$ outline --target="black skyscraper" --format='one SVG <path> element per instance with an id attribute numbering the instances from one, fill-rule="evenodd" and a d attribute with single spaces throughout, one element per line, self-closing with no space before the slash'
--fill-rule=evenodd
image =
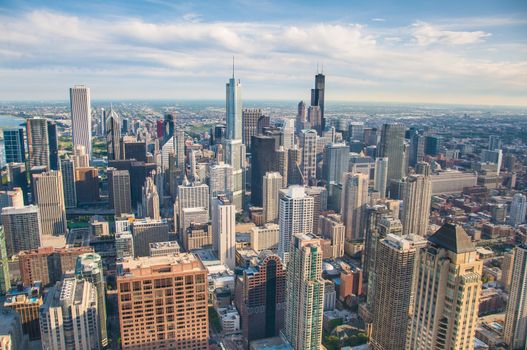
<path id="1" fill-rule="evenodd" d="M 58 146 L 57 131 L 57 127 L 54 122 L 48 121 L 47 125 L 48 129 L 48 136 L 49 150 L 50 170 L 60 170 L 59 165 Z"/>
<path id="2" fill-rule="evenodd" d="M 163 144 L 167 142 L 174 134 L 176 121 L 176 117 L 175 113 L 168 113 L 164 115 L 163 128 Z"/>
<path id="3" fill-rule="evenodd" d="M 320 110 L 321 126 L 321 131 L 325 130 L 326 124 L 324 110 L 324 102 L 325 80 L 325 75 L 319 72 L 315 77 L 315 88 L 311 90 L 311 106 L 319 106 Z"/>
<path id="4" fill-rule="evenodd" d="M 4 143 L 6 163 L 24 163 L 26 158 L 25 159 L 25 155 L 24 132 L 22 127 L 18 128 L 4 129 L 3 131 L 4 139 Z"/>
<path id="5" fill-rule="evenodd" d="M 251 143 L 252 166 L 251 173 L 251 201 L 254 206 L 262 206 L 263 198 L 263 176 L 268 172 L 279 171 L 275 168 L 276 164 L 275 157 L 275 152 L 277 141 L 275 137 L 259 135 L 257 136 L 252 136 Z"/>

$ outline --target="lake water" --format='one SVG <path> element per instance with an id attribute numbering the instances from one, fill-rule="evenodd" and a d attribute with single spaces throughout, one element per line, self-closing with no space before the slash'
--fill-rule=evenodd
<path id="1" fill-rule="evenodd" d="M 17 117 L 10 115 L 6 115 L 0 114 L 0 129 L 5 128 L 7 128 L 16 127 L 25 122 L 25 120 L 26 119 Z"/>

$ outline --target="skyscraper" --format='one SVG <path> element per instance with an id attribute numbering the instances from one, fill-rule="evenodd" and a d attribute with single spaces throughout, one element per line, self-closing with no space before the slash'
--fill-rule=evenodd
<path id="1" fill-rule="evenodd" d="M 24 134 L 23 128 L 20 127 L 16 128 L 9 128 L 3 129 L 4 144 L 6 163 L 24 163 L 26 158 L 25 157 Z"/>
<path id="2" fill-rule="evenodd" d="M 35 249 L 39 247 L 41 243 L 42 229 L 39 208 L 33 205 L 18 208 L 12 207 L 3 208 L 1 213 L 2 223 L 5 232 L 6 246 L 8 256 L 11 256 L 25 250 Z"/>
<path id="3" fill-rule="evenodd" d="M 388 185 L 393 181 L 397 181 L 404 177 L 406 173 L 404 158 L 405 148 L 404 140 L 406 127 L 401 124 L 384 124 L 382 128 L 381 139 L 378 152 L 380 157 L 388 157 L 388 168 L 387 177 Z"/>
<path id="4" fill-rule="evenodd" d="M 324 304 L 324 281 L 321 276 L 323 255 L 320 240 L 309 234 L 297 233 L 292 236 L 290 260 L 287 266 L 285 323 L 284 332 L 286 337 L 294 349 L 313 350 L 320 350 L 322 341 L 323 310 Z"/>
<path id="5" fill-rule="evenodd" d="M 513 197 L 510 207 L 509 224 L 515 227 L 518 225 L 523 224 L 525 220 L 527 209 L 527 197 L 520 193 L 516 193 Z"/>
<path id="6" fill-rule="evenodd" d="M 234 74 L 234 66 L 233 69 L 233 76 L 226 85 L 226 138 L 232 140 L 242 140 L 242 110 L 241 89 L 241 85 L 240 81 L 235 79 Z"/>
<path id="7" fill-rule="evenodd" d="M 287 169 L 288 178 L 287 185 L 299 185 L 303 184 L 301 168 L 302 151 L 296 144 L 290 149 L 288 150 L 287 155 L 288 158 L 287 163 L 288 171 Z"/>
<path id="8" fill-rule="evenodd" d="M 120 141 L 121 137 L 121 126 L 120 119 L 116 112 L 111 107 L 105 122 L 106 124 L 105 131 L 106 129 L 106 142 L 107 154 L 108 160 L 116 160 L 121 159 Z"/>
<path id="9" fill-rule="evenodd" d="M 101 311 L 97 301 L 97 290 L 93 284 L 84 280 L 78 280 L 73 277 L 65 278 L 49 291 L 40 309 L 40 323 L 42 346 L 43 349 L 69 350 L 96 350 L 100 349 L 99 326 L 99 313 Z"/>
<path id="10" fill-rule="evenodd" d="M 319 136 L 321 136 L 323 131 L 322 129 L 321 112 L 320 107 L 318 106 L 310 106 L 308 109 L 308 117 L 307 117 L 309 122 L 310 128 L 316 131 Z"/>
<path id="11" fill-rule="evenodd" d="M 130 177 L 128 170 L 117 170 L 113 168 L 108 168 L 108 184 L 109 202 L 115 213 L 115 217 L 125 213 L 132 213 L 131 200 Z"/>
<path id="12" fill-rule="evenodd" d="M 77 85 L 70 89 L 70 102 L 72 126 L 72 139 L 73 145 L 81 145 L 85 147 L 88 157 L 91 158 L 92 150 L 91 139 L 92 135 L 91 128 L 91 112 L 90 89 L 82 85 Z"/>
<path id="13" fill-rule="evenodd" d="M 165 242 L 169 240 L 169 226 L 166 219 L 155 220 L 147 218 L 145 219 L 135 220 L 132 224 L 132 230 L 134 249 L 134 257 L 140 257 L 149 256 L 150 252 L 150 243 Z"/>
<path id="14" fill-rule="evenodd" d="M 353 121 L 349 122 L 348 127 L 349 141 L 364 141 L 364 123 L 362 122 Z"/>
<path id="15" fill-rule="evenodd" d="M 5 233 L 4 228 L 0 226 L 0 292 L 5 293 L 11 288 L 9 265 L 9 257 L 7 252 L 6 241 L 6 237 Z"/>
<path id="16" fill-rule="evenodd" d="M 419 255 L 414 301 L 410 311 L 410 317 L 406 347 L 410 349 L 421 349 L 425 350 L 440 349 L 457 349 L 464 350 L 473 349 L 475 330 L 478 317 L 478 310 L 481 288 L 481 277 L 483 264 L 478 259 L 475 247 L 467 233 L 459 226 L 446 223 L 438 231 L 428 238 L 428 247 Z"/>
<path id="17" fill-rule="evenodd" d="M 305 193 L 314 199 L 313 204 L 313 227 L 311 232 L 318 235 L 318 229 L 319 217 L 321 213 L 327 210 L 328 192 L 325 187 L 314 186 L 305 187 Z"/>
<path id="18" fill-rule="evenodd" d="M 295 132 L 300 135 L 301 130 L 309 128 L 309 123 L 307 122 L 306 107 L 305 103 L 301 100 L 298 104 L 298 110 L 297 115 L 295 121 Z"/>
<path id="19" fill-rule="evenodd" d="M 209 350 L 208 337 L 208 291 L 207 270 L 197 256 L 187 253 L 182 253 L 177 255 L 161 257 L 147 257 L 125 260 L 118 268 L 117 284 L 119 316 L 122 348 L 126 350 L 137 349 L 152 350 L 162 348 L 177 350 Z M 155 304 L 152 298 L 152 286 L 155 286 Z M 163 311 L 157 314 L 158 310 Z"/>
<path id="20" fill-rule="evenodd" d="M 243 143 L 247 149 L 251 149 L 251 137 L 260 134 L 264 126 L 269 126 L 269 117 L 263 115 L 261 109 L 242 109 L 242 125 Z"/>
<path id="21" fill-rule="evenodd" d="M 210 175 L 209 184 L 210 190 L 210 194 L 211 198 L 213 198 L 220 194 L 227 194 L 227 196 L 232 196 L 233 187 L 232 186 L 232 166 L 222 163 L 220 164 L 216 164 L 211 166 L 209 171 Z"/>
<path id="22" fill-rule="evenodd" d="M 79 278 L 89 282 L 95 286 L 97 295 L 97 303 L 99 319 L 98 327 L 100 344 L 104 347 L 108 345 L 108 341 L 106 316 L 105 278 L 104 276 L 101 256 L 95 253 L 88 253 L 78 256 L 75 269 L 75 275 Z"/>
<path id="23" fill-rule="evenodd" d="M 251 166 L 252 164 L 251 173 L 251 203 L 255 206 L 262 207 L 263 189 L 263 178 L 267 172 L 273 172 L 277 171 L 276 166 L 277 165 L 275 157 L 276 139 L 270 136 L 259 135 L 252 137 L 251 145 L 251 153 L 252 157 Z"/>
<path id="24" fill-rule="evenodd" d="M 229 139 L 225 139 L 224 142 L 223 147 L 225 158 L 225 162 L 233 167 L 232 183 L 233 189 L 232 199 L 233 203 L 236 207 L 236 210 L 239 211 L 243 209 L 243 204 L 245 184 L 245 159 L 246 161 L 245 147 L 242 143 L 242 139 L 237 139 L 233 140 Z"/>
<path id="25" fill-rule="evenodd" d="M 142 202 L 140 207 L 141 209 L 141 217 L 146 218 L 156 219 L 160 219 L 160 214 L 159 197 L 156 185 L 151 177 L 147 177 L 144 185 L 142 189 Z"/>
<path id="26" fill-rule="evenodd" d="M 82 167 L 80 168 L 75 168 L 75 183 L 78 203 L 94 203 L 100 201 L 99 188 L 99 179 L 98 172 L 97 168 L 91 167 Z"/>
<path id="27" fill-rule="evenodd" d="M 217 252 L 220 262 L 233 270 L 236 266 L 235 258 L 236 252 L 235 221 L 235 206 L 224 196 L 219 196 L 213 200 L 212 217 L 213 243 L 213 249 Z"/>
<path id="28" fill-rule="evenodd" d="M 284 262 L 288 263 L 288 257 L 292 236 L 297 233 L 302 233 L 311 234 L 313 226 L 313 215 L 314 199 L 306 194 L 304 187 L 294 185 L 280 191 L 279 212 L 279 225 L 280 229 L 279 246 L 279 254 Z"/>
<path id="29" fill-rule="evenodd" d="M 63 185 L 62 176 L 60 171 L 51 171 L 33 175 L 34 193 L 35 202 L 39 209 L 42 223 L 42 235 L 65 235 L 67 232 Z"/>
<path id="30" fill-rule="evenodd" d="M 49 138 L 48 133 L 47 120 L 42 118 L 33 118 L 31 119 L 27 119 L 26 125 L 27 131 L 28 153 L 29 159 L 29 167 L 40 166 L 50 166 L 50 161 Z"/>
<path id="31" fill-rule="evenodd" d="M 377 246 L 377 252 L 375 288 L 377 292 L 375 296 L 373 314 L 373 326 L 371 340 L 372 348 L 381 350 L 400 349 L 409 349 L 405 346 L 408 321 L 408 315 L 412 300 L 416 262 L 420 249 L 428 243 L 418 235 L 399 236 L 389 233 L 386 238 L 382 239 Z"/>
<path id="32" fill-rule="evenodd" d="M 77 200 L 75 178 L 75 166 L 73 161 L 67 156 L 60 161 L 63 184 L 64 194 L 64 200 L 66 208 L 75 208 L 77 205 Z"/>
<path id="33" fill-rule="evenodd" d="M 163 121 L 163 144 L 170 140 L 173 137 L 176 130 L 176 112 L 174 111 L 169 113 L 165 113 Z"/>
<path id="34" fill-rule="evenodd" d="M 276 222 L 278 218 L 279 200 L 279 194 L 282 187 L 282 176 L 277 172 L 269 172 L 264 175 L 263 180 L 263 213 L 265 222 Z"/>
<path id="35" fill-rule="evenodd" d="M 416 234 L 423 237 L 427 236 L 428 225 L 430 213 L 431 201 L 431 177 L 420 174 L 416 174 L 405 177 L 403 184 L 403 193 L 402 197 L 404 205 L 404 209 L 402 219 L 404 234 Z"/>
<path id="36" fill-rule="evenodd" d="M 342 143 L 333 143 L 327 144 L 324 148 L 323 177 L 323 178 L 328 190 L 331 183 L 340 183 L 342 174 L 348 171 L 349 159 L 349 148 L 346 144 Z"/>
<path id="37" fill-rule="evenodd" d="M 501 149 L 502 145 L 502 143 L 501 138 L 497 135 L 490 135 L 489 138 L 489 145 L 488 149 L 490 150 L 494 150 Z"/>
<path id="38" fill-rule="evenodd" d="M 81 145 L 74 145 L 73 148 L 73 153 L 72 158 L 74 162 L 75 166 L 75 168 L 85 168 L 89 167 L 89 156 L 86 152 L 86 150 L 85 146 Z"/>
<path id="39" fill-rule="evenodd" d="M 52 170 L 59 170 L 60 166 L 59 161 L 58 148 L 58 144 L 57 125 L 52 121 L 48 120 L 47 124 L 48 132 L 49 158 L 50 159 L 49 168 Z"/>
<path id="40" fill-rule="evenodd" d="M 364 218 L 366 207 L 368 200 L 368 183 L 369 179 L 367 175 L 363 174 L 344 173 L 342 180 L 342 186 L 341 203 L 340 205 L 342 218 L 346 229 L 346 233 L 345 237 L 347 242 L 357 241 L 364 238 Z"/>
<path id="41" fill-rule="evenodd" d="M 333 258 L 342 257 L 344 254 L 345 236 L 345 227 L 341 219 L 341 215 L 330 212 L 325 212 L 318 216 L 318 234 L 323 237 L 330 240 L 331 244 L 331 257 Z"/>
<path id="42" fill-rule="evenodd" d="M 504 340 L 510 349 L 525 349 L 527 345 L 527 319 L 525 316 L 527 312 L 527 301 L 526 297 L 527 289 L 527 247 L 524 245 L 514 247 L 514 254 L 511 278 L 511 283 L 505 321 L 504 336 Z"/>
<path id="43" fill-rule="evenodd" d="M 316 160 L 317 138 L 317 134 L 315 130 L 309 129 L 307 130 L 302 130 L 300 135 L 300 139 L 302 150 L 302 157 L 300 165 L 303 183 L 303 184 L 307 185 L 316 184 L 316 172 L 317 164 Z"/>
<path id="44" fill-rule="evenodd" d="M 375 159 L 374 182 L 374 190 L 379 192 L 380 198 L 384 199 L 386 197 L 387 185 L 387 181 L 388 163 L 389 161 L 387 157 L 379 157 Z"/>
<path id="45" fill-rule="evenodd" d="M 324 110 L 324 106 L 325 84 L 325 75 L 319 72 L 315 77 L 315 85 L 314 89 L 311 89 L 311 106 L 318 106 L 320 109 L 320 121 L 321 119 L 320 129 L 321 131 L 325 130 L 326 124 Z"/>
<path id="46" fill-rule="evenodd" d="M 179 230 L 183 229 L 182 224 L 182 211 L 187 208 L 205 208 L 208 214 L 209 212 L 209 203 L 210 199 L 209 194 L 209 186 L 205 184 L 192 184 L 186 180 L 183 184 L 178 186 L 178 195 L 177 200 L 175 204 L 177 206 L 174 212 L 178 214 L 178 228 Z"/>

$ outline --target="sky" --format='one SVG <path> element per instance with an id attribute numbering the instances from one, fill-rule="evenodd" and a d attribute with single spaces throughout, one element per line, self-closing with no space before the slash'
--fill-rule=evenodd
<path id="1" fill-rule="evenodd" d="M 523 0 L 420 0 L 398 1 L 362 0 L 328 1 L 270 1 L 266 0 L 172 1 L 167 0 L 125 1 L 44 1 L 0 0 L 0 101 L 27 100 L 33 101 L 68 100 L 68 88 L 76 84 L 84 84 L 90 87 L 93 100 L 129 100 L 168 99 L 173 100 L 224 99 L 225 84 L 232 74 L 232 61 L 234 56 L 236 78 L 241 79 L 244 100 L 308 100 L 317 69 L 326 75 L 326 99 L 336 101 L 418 103 L 527 106 L 527 1 Z"/>

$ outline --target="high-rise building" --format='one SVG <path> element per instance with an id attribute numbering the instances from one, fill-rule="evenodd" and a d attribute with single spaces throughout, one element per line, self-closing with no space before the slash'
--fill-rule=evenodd
<path id="1" fill-rule="evenodd" d="M 513 197 L 510 207 L 509 224 L 515 227 L 518 225 L 525 223 L 525 219 L 527 211 L 527 197 L 520 193 L 516 193 Z"/>
<path id="2" fill-rule="evenodd" d="M 120 119 L 116 112 L 111 107 L 105 122 L 106 124 L 106 142 L 107 154 L 108 160 L 116 160 L 121 159 L 120 141 L 121 137 L 121 126 Z"/>
<path id="3" fill-rule="evenodd" d="M 251 137 L 260 134 L 264 127 L 269 126 L 269 117 L 263 115 L 261 109 L 242 109 L 242 129 L 243 143 L 247 149 L 251 149 Z"/>
<path id="4" fill-rule="evenodd" d="M 312 233 L 317 234 L 318 230 L 319 216 L 327 210 L 328 196 L 328 192 L 325 187 L 314 186 L 305 187 L 305 193 L 314 199 L 313 206 L 313 224 Z"/>
<path id="5" fill-rule="evenodd" d="M 342 174 L 348 171 L 349 161 L 349 148 L 346 144 L 342 143 L 333 143 L 327 144 L 324 148 L 323 177 L 324 182 L 328 188 L 331 183 L 339 183 L 341 180 Z"/>
<path id="6" fill-rule="evenodd" d="M 20 208 L 10 207 L 3 208 L 1 214 L 3 227 L 5 231 L 6 245 L 8 257 L 19 253 L 20 251 L 34 249 L 38 248 L 41 243 L 42 229 L 39 208 L 33 205 L 29 205 Z"/>
<path id="7" fill-rule="evenodd" d="M 211 198 L 213 198 L 220 194 L 227 194 L 228 196 L 232 196 L 233 186 L 232 182 L 233 178 L 232 172 L 233 172 L 232 166 L 224 163 L 220 163 L 211 166 L 209 171 L 210 175 L 209 181 L 210 193 Z"/>
<path id="8" fill-rule="evenodd" d="M 57 125 L 52 121 L 48 121 L 47 125 L 48 131 L 49 159 L 50 159 L 49 168 L 52 170 L 59 170 L 60 166 L 59 161 L 60 161 L 58 153 L 58 142 Z"/>
<path id="9" fill-rule="evenodd" d="M 129 172 L 126 170 L 117 170 L 112 168 L 108 168 L 108 185 L 109 201 L 115 212 L 115 216 L 120 216 L 121 214 L 128 213 L 132 213 L 131 201 L 130 178 Z"/>
<path id="10" fill-rule="evenodd" d="M 278 170 L 277 171 L 282 177 L 282 188 L 283 188 L 287 187 L 288 183 L 288 149 L 285 149 L 284 146 L 280 146 L 278 150 L 275 151 L 275 159 L 276 165 L 273 167 Z M 290 148 L 295 146 L 292 144 Z"/>
<path id="11" fill-rule="evenodd" d="M 5 293 L 11 288 L 11 282 L 9 266 L 9 257 L 7 252 L 6 241 L 6 237 L 5 233 L 4 228 L 0 226 L 0 292 Z"/>
<path id="12" fill-rule="evenodd" d="M 345 236 L 345 227 L 343 223 L 340 215 L 330 212 L 326 212 L 319 215 L 318 219 L 318 234 L 324 238 L 330 240 L 331 244 L 331 258 L 337 258 L 344 256 Z"/>
<path id="13" fill-rule="evenodd" d="M 501 138 L 497 135 L 490 135 L 489 138 L 489 145 L 488 149 L 491 150 L 501 149 L 502 145 L 502 143 Z"/>
<path id="14" fill-rule="evenodd" d="M 482 162 L 484 162 L 496 164 L 497 171 L 497 175 L 499 176 L 502 163 L 503 154 L 501 149 L 497 149 L 495 150 L 482 150 L 481 154 L 481 158 Z"/>
<path id="15" fill-rule="evenodd" d="M 476 249 L 467 233 L 459 226 L 446 223 L 438 231 L 428 238 L 428 247 L 419 255 L 416 279 L 414 302 L 410 310 L 410 317 L 406 347 L 410 349 L 458 349 L 463 350 L 473 349 L 476 324 L 478 319 L 478 311 L 481 288 L 482 262 L 478 260 Z"/>
<path id="16" fill-rule="evenodd" d="M 80 168 L 75 168 L 75 183 L 78 203 L 94 203 L 100 201 L 99 188 L 99 179 L 98 172 L 97 168 L 93 167 L 82 167 Z"/>
<path id="17" fill-rule="evenodd" d="M 235 216 L 236 212 L 235 207 L 225 196 L 219 196 L 213 200 L 212 214 L 213 248 L 217 252 L 220 262 L 233 270 L 236 266 L 235 260 L 236 256 Z"/>
<path id="18" fill-rule="evenodd" d="M 374 190 L 379 192 L 380 198 L 383 199 L 386 197 L 387 185 L 387 181 L 388 163 L 389 161 L 387 157 L 380 157 L 375 159 L 374 182 Z"/>
<path id="19" fill-rule="evenodd" d="M 309 123 L 307 121 L 306 106 L 304 102 L 300 101 L 298 104 L 298 110 L 297 115 L 295 121 L 295 132 L 300 135 L 301 130 L 310 128 L 309 127 Z"/>
<path id="20" fill-rule="evenodd" d="M 141 211 L 141 217 L 146 218 L 156 219 L 160 219 L 160 212 L 159 197 L 156 185 L 151 177 L 148 176 L 142 189 L 142 203 L 140 207 Z"/>
<path id="21" fill-rule="evenodd" d="M 77 205 L 77 200 L 75 178 L 75 166 L 73 161 L 68 157 L 60 160 L 61 169 L 63 184 L 64 196 L 65 208 L 75 208 Z"/>
<path id="22" fill-rule="evenodd" d="M 74 145 L 73 148 L 73 153 L 72 158 L 74 162 L 76 168 L 84 168 L 89 167 L 89 156 L 86 151 L 86 149 L 84 145 Z"/>
<path id="23" fill-rule="evenodd" d="M 205 184 L 192 184 L 186 180 L 183 184 L 178 186 L 178 196 L 175 205 L 176 206 L 174 212 L 178 214 L 178 226 L 177 226 L 180 231 L 184 228 L 182 226 L 183 222 L 182 219 L 182 215 L 183 209 L 190 208 L 205 208 L 209 214 L 209 186 Z"/>
<path id="24" fill-rule="evenodd" d="M 24 163 L 26 158 L 25 157 L 24 134 L 23 128 L 20 127 L 16 128 L 9 128 L 3 129 L 4 146 L 6 163 Z"/>
<path id="25" fill-rule="evenodd" d="M 425 152 L 425 136 L 420 134 L 417 132 L 413 132 L 410 136 L 409 162 L 409 166 L 415 166 L 419 162 L 423 160 Z"/>
<path id="26" fill-rule="evenodd" d="M 287 266 L 285 327 L 285 336 L 294 349 L 313 350 L 320 350 L 322 341 L 323 310 L 324 304 L 324 281 L 321 276 L 323 255 L 320 240 L 309 234 L 295 233 L 292 237 L 290 256 L 290 260 Z"/>
<path id="27" fill-rule="evenodd" d="M 65 247 L 61 248 L 45 247 L 38 248 L 30 250 L 25 250 L 19 253 L 18 260 L 21 279 L 24 286 L 30 286 L 38 281 L 44 286 L 52 285 L 59 281 L 69 272 L 75 270 L 77 258 L 80 255 L 93 252 L 93 247 Z"/>
<path id="28" fill-rule="evenodd" d="M 65 278 L 49 291 L 40 309 L 40 322 L 42 349 L 48 350 L 96 350 L 100 349 L 100 341 L 98 329 L 100 328 L 99 319 L 100 305 L 98 305 L 97 290 L 93 284 L 87 281 L 73 277 Z"/>
<path id="29" fill-rule="evenodd" d="M 40 213 L 40 218 L 42 222 L 42 235 L 63 235 L 67 233 L 66 218 L 64 199 L 63 184 L 61 172 L 52 170 L 51 171 L 33 175 L 34 193 L 35 202 L 39 209 Z"/>
<path id="30" fill-rule="evenodd" d="M 280 331 L 284 325 L 286 270 L 279 257 L 266 250 L 257 259 L 252 261 L 250 266 L 244 270 L 235 280 L 235 304 L 240 314 L 242 323 L 241 327 L 245 342 L 248 344 L 254 340 L 278 336 Z"/>
<path id="31" fill-rule="evenodd" d="M 311 106 L 318 106 L 320 109 L 320 121 L 321 119 L 320 128 L 321 131 L 325 130 L 326 124 L 324 111 L 325 79 L 325 75 L 319 72 L 315 77 L 315 85 L 314 89 L 311 89 Z"/>
<path id="32" fill-rule="evenodd" d="M 210 248 L 212 245 L 212 225 L 209 223 L 191 223 L 190 227 L 184 232 L 183 237 L 183 243 L 186 250 L 190 251 L 194 249 Z"/>
<path id="33" fill-rule="evenodd" d="M 403 216 L 402 214 L 403 232 L 405 234 L 416 234 L 423 237 L 427 236 L 429 218 L 430 214 L 431 200 L 431 181 L 429 176 L 418 174 L 405 177 L 403 184 L 403 193 L 402 197 L 404 205 Z"/>
<path id="34" fill-rule="evenodd" d="M 317 134 L 322 135 L 322 128 L 321 111 L 319 106 L 309 106 L 308 109 L 307 118 L 311 129 L 316 130 Z"/>
<path id="35" fill-rule="evenodd" d="M 388 157 L 388 166 L 387 177 L 388 187 L 391 181 L 397 181 L 404 177 L 406 173 L 404 158 L 405 158 L 405 143 L 404 145 L 406 127 L 401 124 L 383 124 L 378 152 L 380 157 Z"/>
<path id="36" fill-rule="evenodd" d="M 408 315 L 412 300 L 416 262 L 420 249 L 428 244 L 425 239 L 416 235 L 400 236 L 389 234 L 377 244 L 376 278 L 375 295 L 373 314 L 373 327 L 370 341 L 373 349 L 385 350 L 394 349 L 409 349 L 405 346 L 408 321 Z"/>
<path id="37" fill-rule="evenodd" d="M 279 225 L 280 229 L 279 248 L 279 253 L 283 261 L 287 262 L 292 238 L 295 233 L 302 233 L 311 234 L 313 227 L 313 216 L 314 198 L 306 194 L 304 187 L 294 185 L 280 191 L 279 214 Z"/>
<path id="38" fill-rule="evenodd" d="M 349 122 L 348 127 L 349 141 L 364 141 L 364 123 L 362 122 L 353 121 Z"/>
<path id="39" fill-rule="evenodd" d="M 40 338 L 39 309 L 43 302 L 41 291 L 41 284 L 36 284 L 25 288 L 20 288 L 20 286 L 7 291 L 3 308 L 6 309 L 11 309 L 15 311 L 19 314 L 23 332 L 28 335 L 30 341 L 39 340 Z M 8 348 L 9 349 L 17 349 L 16 347 Z"/>
<path id="40" fill-rule="evenodd" d="M 246 157 L 245 152 L 245 145 L 243 145 L 241 139 L 225 139 L 224 142 L 223 147 L 225 158 L 225 163 L 231 165 L 233 169 L 232 183 L 233 189 L 232 199 L 233 203 L 236 207 L 236 210 L 239 211 L 243 209 L 243 203 L 245 183 L 245 161 Z"/>
<path id="41" fill-rule="evenodd" d="M 226 85 L 226 138 L 230 140 L 242 140 L 242 110 L 241 89 L 241 85 L 240 81 L 235 79 L 233 69 L 233 76 Z"/>
<path id="42" fill-rule="evenodd" d="M 342 180 L 342 185 L 341 204 L 340 204 L 342 219 L 346 229 L 345 240 L 349 242 L 360 240 L 364 237 L 364 218 L 366 207 L 368 200 L 368 185 L 369 179 L 367 175 L 363 174 L 344 173 Z"/>
<path id="43" fill-rule="evenodd" d="M 301 165 L 302 157 L 302 150 L 295 145 L 288 150 L 288 155 L 287 165 L 288 169 L 287 172 L 288 176 L 288 180 L 287 185 L 299 185 L 303 184 Z"/>
<path id="44" fill-rule="evenodd" d="M 317 151 L 316 153 L 317 143 L 317 131 L 310 129 L 302 130 L 300 136 L 300 142 L 302 149 L 302 154 L 300 166 L 303 183 L 304 185 L 316 184 L 316 172 L 317 164 L 316 159 Z"/>
<path id="45" fill-rule="evenodd" d="M 251 201 L 254 206 L 262 207 L 263 202 L 263 178 L 267 172 L 273 172 L 277 171 L 276 166 L 275 152 L 276 146 L 276 139 L 271 136 L 258 135 L 252 137 L 251 145 L 252 143 L 251 154 L 252 158 L 251 165 Z"/>
<path id="46" fill-rule="evenodd" d="M 121 233 L 115 233 L 115 239 L 116 259 L 134 258 L 134 254 L 133 235 L 128 232 Z"/>
<path id="47" fill-rule="evenodd" d="M 527 292 L 527 247 L 524 245 L 514 247 L 514 253 L 513 264 L 511 274 L 511 280 L 508 303 L 507 307 L 503 337 L 510 349 L 525 349 L 527 346 L 527 320 L 525 316 L 527 312 L 527 300 L 525 296 Z"/>
<path id="48" fill-rule="evenodd" d="M 6 207 L 14 207 L 19 208 L 24 206 L 24 201 L 22 189 L 18 187 L 14 187 L 13 190 L 0 190 L 0 210 Z"/>
<path id="49" fill-rule="evenodd" d="M 47 120 L 42 118 L 27 119 L 26 123 L 28 148 L 29 166 L 30 168 L 36 166 L 50 166 L 50 157 L 49 140 Z"/>
<path id="50" fill-rule="evenodd" d="M 118 268 L 117 286 L 119 315 L 122 347 L 124 350 L 135 349 L 153 350 L 161 347 L 177 350 L 209 350 L 208 337 L 208 291 L 207 270 L 197 256 L 187 253 L 183 253 L 175 256 L 155 257 L 148 257 L 125 260 Z M 152 286 L 156 294 L 155 303 L 152 298 Z M 156 317 L 149 316 L 156 314 Z"/>
<path id="51" fill-rule="evenodd" d="M 132 223 L 132 232 L 134 247 L 134 257 L 140 257 L 149 256 L 149 247 L 150 243 L 169 241 L 169 226 L 166 219 L 152 220 L 154 219 L 148 219 L 136 220 Z"/>
<path id="52" fill-rule="evenodd" d="M 269 172 L 264 175 L 263 180 L 263 213 L 265 222 L 275 222 L 278 220 L 279 198 L 279 193 L 282 186 L 282 176 L 277 172 Z"/>
<path id="53" fill-rule="evenodd" d="M 91 158 L 92 150 L 92 145 L 91 141 L 92 133 L 91 113 L 90 90 L 89 88 L 81 85 L 77 85 L 70 89 L 70 102 L 72 126 L 72 141 L 73 145 L 81 145 L 85 147 L 87 155 Z"/>
<path id="54" fill-rule="evenodd" d="M 75 268 L 75 275 L 79 278 L 89 282 L 95 286 L 97 295 L 97 304 L 99 319 L 98 326 L 100 344 L 104 347 L 108 346 L 107 324 L 105 288 L 105 280 L 101 256 L 95 253 L 85 253 L 78 257 Z"/>
<path id="55" fill-rule="evenodd" d="M 0 344 L 6 349 L 24 349 L 29 348 L 27 337 L 23 333 L 21 322 L 21 318 L 17 312 L 13 310 L 9 310 L 4 308 L 5 309 L 0 310 Z"/>
<path id="56" fill-rule="evenodd" d="M 176 112 L 174 111 L 170 113 L 166 113 L 164 116 L 163 123 L 163 143 L 165 143 L 173 137 L 176 130 Z"/>
<path id="57" fill-rule="evenodd" d="M 22 189 L 24 203 L 29 203 L 28 197 L 29 193 L 29 188 L 27 179 L 27 175 L 26 168 L 24 163 L 7 163 L 8 183 L 8 187 L 11 189 L 18 187 Z"/>

